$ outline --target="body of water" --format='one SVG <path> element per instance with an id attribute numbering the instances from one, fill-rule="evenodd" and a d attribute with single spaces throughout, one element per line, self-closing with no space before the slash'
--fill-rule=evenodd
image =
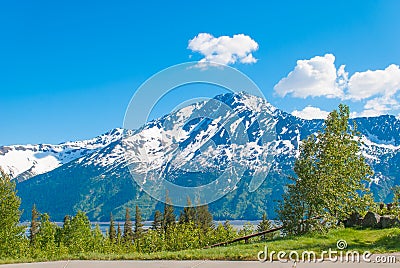
<path id="1" fill-rule="evenodd" d="M 244 224 L 249 223 L 253 225 L 255 229 L 260 221 L 261 220 L 229 220 L 229 222 L 234 228 L 238 230 L 242 229 Z M 96 225 L 99 225 L 100 229 L 104 235 L 108 231 L 110 226 L 110 222 L 91 222 L 92 228 L 95 228 Z M 151 227 L 152 221 L 144 221 L 143 224 L 144 224 L 143 228 L 147 229 Z M 26 235 L 28 236 L 29 234 L 29 230 L 30 222 L 23 222 L 22 225 L 26 226 Z M 115 224 L 115 228 L 118 228 L 117 227 L 118 222 L 121 226 L 121 230 L 123 231 L 124 222 L 122 221 L 116 221 Z M 221 223 L 222 224 L 226 221 L 214 221 L 215 225 L 216 226 Z M 63 222 L 55 222 L 58 226 L 62 227 L 63 226 Z"/>

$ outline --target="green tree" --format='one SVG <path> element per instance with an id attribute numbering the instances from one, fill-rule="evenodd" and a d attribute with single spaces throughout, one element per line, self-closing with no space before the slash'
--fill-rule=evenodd
<path id="1" fill-rule="evenodd" d="M 69 215 L 65 215 L 65 216 L 63 220 L 63 224 L 68 224 L 70 222 L 71 218 L 71 216 Z"/>
<path id="2" fill-rule="evenodd" d="M 179 217 L 178 223 L 179 222 L 180 224 L 184 223 L 195 222 L 196 218 L 196 210 L 193 206 L 191 201 L 189 197 L 187 199 L 187 206 L 185 207 L 184 208 Z"/>
<path id="3" fill-rule="evenodd" d="M 32 245 L 35 244 L 35 239 L 36 235 L 39 231 L 40 224 L 39 219 L 39 215 L 40 215 L 37 209 L 35 204 L 34 204 L 31 211 L 31 223 L 29 231 L 29 236 L 30 242 Z"/>
<path id="4" fill-rule="evenodd" d="M 117 244 L 120 244 L 122 240 L 122 236 L 123 236 L 120 223 L 118 221 L 117 226 L 117 237 L 116 235 L 117 240 Z"/>
<path id="5" fill-rule="evenodd" d="M 97 223 L 96 225 L 92 232 L 92 246 L 91 248 L 92 252 L 103 252 L 105 243 L 103 233 L 102 233 L 99 225 Z"/>
<path id="6" fill-rule="evenodd" d="M 63 229 L 63 244 L 68 247 L 69 252 L 73 254 L 78 253 L 82 253 L 87 252 L 91 250 L 92 240 L 92 234 L 90 221 L 85 213 L 79 210 L 78 213 L 64 224 Z"/>
<path id="7" fill-rule="evenodd" d="M 171 201 L 168 196 L 168 193 L 166 196 L 164 207 L 164 211 L 162 225 L 162 229 L 166 232 L 169 227 L 173 225 L 175 225 L 176 218 L 174 213 L 174 209 L 172 205 L 171 206 Z"/>
<path id="8" fill-rule="evenodd" d="M 57 248 L 55 240 L 56 231 L 57 227 L 55 224 L 50 221 L 50 218 L 48 214 L 45 213 L 40 216 L 40 228 L 36 235 L 34 248 L 35 246 L 40 251 L 38 252 L 39 256 L 43 255 L 47 257 L 52 257 L 56 255 L 57 253 Z"/>
<path id="9" fill-rule="evenodd" d="M 262 218 L 262 219 L 257 226 L 257 232 L 259 232 L 268 231 L 268 230 L 272 229 L 272 225 L 270 221 L 267 218 L 267 216 L 265 212 L 264 211 Z M 265 240 L 265 239 L 274 237 L 272 233 L 268 233 L 261 236 L 261 239 Z"/>
<path id="10" fill-rule="evenodd" d="M 217 242 L 219 242 L 228 241 L 237 237 L 237 233 L 234 227 L 231 225 L 229 220 L 227 220 L 222 224 L 224 225 L 221 225 L 223 229 L 223 236 L 220 237 L 224 239 L 222 239 Z"/>
<path id="11" fill-rule="evenodd" d="M 128 207 L 126 209 L 125 218 L 124 229 L 123 238 L 126 243 L 132 243 L 133 241 L 133 227 L 130 215 L 130 211 Z"/>
<path id="12" fill-rule="evenodd" d="M 152 224 L 151 229 L 156 230 L 157 230 L 161 229 L 163 218 L 162 213 L 158 210 L 156 210 L 154 214 L 154 219 Z"/>
<path id="13" fill-rule="evenodd" d="M 109 236 L 109 240 L 112 242 L 115 242 L 116 240 L 116 234 L 117 236 L 116 232 L 115 225 L 113 217 L 113 215 L 114 214 L 110 213 L 110 221 L 109 234 L 108 232 Z"/>
<path id="14" fill-rule="evenodd" d="M 294 184 L 290 184 L 278 210 L 279 219 L 283 222 L 286 232 L 295 234 L 324 229 L 328 226 L 335 226 L 339 222 L 347 218 L 354 212 L 364 213 L 367 208 L 372 205 L 372 198 L 365 186 L 372 174 L 371 168 L 367 165 L 360 149 L 361 141 L 356 124 L 349 125 L 349 110 L 348 106 L 340 104 L 339 111 L 335 110 L 329 114 L 325 122 L 323 130 L 306 138 L 300 146 L 300 154 L 295 163 L 294 170 L 297 176 L 294 180 Z"/>
<path id="15" fill-rule="evenodd" d="M 139 239 L 142 236 L 143 232 L 143 226 L 141 212 L 138 206 L 139 205 L 136 205 L 135 216 L 135 220 L 134 237 L 135 239 Z"/>
<path id="16" fill-rule="evenodd" d="M 56 241 L 59 246 L 63 244 L 64 245 L 68 244 L 70 233 L 71 235 L 71 216 L 69 215 L 65 215 L 63 221 L 63 226 L 61 230 L 62 231 L 57 232 L 56 237 Z"/>
<path id="17" fill-rule="evenodd" d="M 254 233 L 254 227 L 250 222 L 246 222 L 243 226 L 239 231 L 239 236 L 245 236 L 250 235 Z M 246 243 L 248 242 L 247 240 Z"/>
<path id="18" fill-rule="evenodd" d="M 392 188 L 393 195 L 392 204 L 391 203 L 392 207 L 387 213 L 393 215 L 397 217 L 400 217 L 400 186 L 398 185 Z"/>
<path id="19" fill-rule="evenodd" d="M 197 206 L 195 213 L 196 211 L 196 222 L 195 220 L 196 225 L 200 228 L 205 232 L 207 232 L 207 230 L 214 228 L 214 224 L 212 215 L 209 211 L 208 209 L 208 205 Z"/>
<path id="20" fill-rule="evenodd" d="M 24 241 L 24 236 L 23 236 L 25 227 L 19 225 L 21 213 L 19 209 L 21 201 L 17 194 L 15 187 L 15 183 L 11 179 L 1 168 L 0 170 L 0 257 L 16 257 L 22 249 L 20 248 Z"/>

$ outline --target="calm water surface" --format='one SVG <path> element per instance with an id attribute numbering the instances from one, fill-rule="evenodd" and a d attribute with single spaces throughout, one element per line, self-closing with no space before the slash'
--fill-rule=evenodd
<path id="1" fill-rule="evenodd" d="M 249 223 L 256 227 L 260 221 L 261 220 L 229 220 L 230 224 L 236 229 L 242 229 L 244 224 Z M 104 235 L 107 231 L 108 231 L 110 226 L 110 222 L 91 222 L 92 226 L 94 229 L 97 224 L 100 228 Z M 146 229 L 151 227 L 152 221 L 145 221 L 143 222 L 145 230 Z M 25 222 L 21 224 L 27 226 L 26 231 L 26 235 L 29 235 L 29 230 L 30 222 Z M 118 222 L 116 220 L 115 225 L 116 229 L 117 228 L 117 224 L 120 223 L 122 231 L 123 229 L 124 222 Z M 221 223 L 222 224 L 226 221 L 214 221 L 216 226 L 217 225 Z M 62 227 L 63 223 L 61 222 L 55 222 L 58 226 Z"/>

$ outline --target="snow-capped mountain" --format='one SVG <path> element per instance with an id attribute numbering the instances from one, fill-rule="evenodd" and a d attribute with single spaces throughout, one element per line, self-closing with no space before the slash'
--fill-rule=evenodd
<path id="1" fill-rule="evenodd" d="M 109 145 L 110 143 L 120 139 L 123 131 L 122 129 L 116 129 L 92 139 L 82 141 L 68 142 L 55 145 L 48 144 L 28 145 L 22 145 L 0 146 L 0 165 L 7 174 L 19 181 L 22 181 L 30 178 L 50 171 L 64 164 L 96 151 Z"/>
<path id="2" fill-rule="evenodd" d="M 280 199 L 288 180 L 288 176 L 293 175 L 293 164 L 298 152 L 300 141 L 310 134 L 319 131 L 323 126 L 323 120 L 307 120 L 301 119 L 275 108 L 265 100 L 255 96 L 242 93 L 218 95 L 212 100 L 200 102 L 186 107 L 147 123 L 136 131 L 118 129 L 94 139 L 93 142 L 83 142 L 82 153 L 70 158 L 63 158 L 56 153 L 58 164 L 48 168 L 45 173 L 33 177 L 17 184 L 26 219 L 33 203 L 41 210 L 49 213 L 56 219 L 62 219 L 65 214 L 72 214 L 80 209 L 86 211 L 91 219 L 107 220 L 110 212 L 122 219 L 125 206 L 133 207 L 137 204 L 142 208 L 145 217 L 149 217 L 160 204 L 145 192 L 159 187 L 160 177 L 177 185 L 194 187 L 211 183 L 234 166 L 239 173 L 230 172 L 222 182 L 226 190 L 234 190 L 224 197 L 210 204 L 210 209 L 216 218 L 259 218 L 265 210 L 273 218 L 276 205 L 275 200 Z M 363 136 L 363 153 L 375 172 L 374 179 L 371 188 L 377 200 L 390 201 L 390 187 L 400 184 L 400 121 L 393 116 L 382 116 L 370 118 L 355 118 L 359 130 Z M 11 162 L 4 163 L 0 157 L 0 167 L 12 166 Z M 19 167 L 22 172 L 14 172 L 17 176 L 30 168 L 23 169 Z M 0 148 L 0 152 L 5 151 L 4 147 Z"/>

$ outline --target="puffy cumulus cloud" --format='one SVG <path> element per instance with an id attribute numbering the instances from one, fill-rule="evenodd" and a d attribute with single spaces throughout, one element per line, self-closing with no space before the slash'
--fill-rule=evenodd
<path id="1" fill-rule="evenodd" d="M 243 34 L 232 35 L 234 37 L 225 36 L 215 37 L 208 33 L 199 33 L 198 35 L 189 41 L 188 48 L 194 52 L 198 52 L 205 57 L 199 61 L 200 64 L 204 64 L 212 62 L 223 64 L 233 64 L 237 62 L 247 64 L 256 63 L 257 59 L 251 53 L 258 50 L 258 43 L 248 36 Z"/>
<path id="2" fill-rule="evenodd" d="M 344 93 L 343 90 L 347 83 L 347 79 L 348 73 L 344 71 L 345 66 L 343 65 L 337 70 L 334 64 L 335 60 L 335 56 L 331 54 L 327 54 L 323 56 L 317 56 L 307 60 L 298 60 L 295 69 L 288 74 L 288 76 L 282 79 L 275 85 L 274 89 L 276 93 L 283 97 L 289 94 L 294 97 L 303 98 L 324 96 L 328 98 L 343 97 Z"/>
<path id="3" fill-rule="evenodd" d="M 390 64 L 386 69 L 382 70 L 377 70 L 373 71 L 369 70 L 364 72 L 357 72 L 352 75 L 348 83 L 348 87 L 347 98 L 356 100 L 360 100 L 372 97 L 377 95 L 381 95 L 387 97 L 385 98 L 391 97 L 395 94 L 400 90 L 400 69 L 398 65 Z"/>
<path id="4" fill-rule="evenodd" d="M 396 94 L 400 92 L 400 69 L 398 65 L 393 64 L 382 70 L 377 70 L 373 71 L 369 70 L 364 72 L 357 72 L 350 77 L 348 84 L 348 90 L 346 96 L 347 99 L 358 101 L 365 101 L 363 112 L 355 114 L 358 116 L 367 117 L 377 116 L 390 113 L 392 111 L 400 109 L 399 103 L 397 99 Z"/>
<path id="5" fill-rule="evenodd" d="M 400 66 L 392 64 L 383 70 L 370 70 L 362 72 L 356 72 L 350 78 L 345 69 L 345 65 L 341 65 L 338 69 L 334 66 L 335 58 L 333 54 L 327 54 L 323 56 L 317 56 L 307 60 L 299 60 L 294 70 L 289 73 L 288 76 L 280 80 L 274 87 L 276 93 L 283 97 L 289 95 L 299 98 L 314 97 L 339 98 L 343 100 L 360 101 L 363 105 L 363 111 L 358 113 L 352 113 L 352 117 L 361 116 L 369 117 L 392 113 L 398 113 L 400 109 L 399 101 L 400 95 Z"/>
<path id="6" fill-rule="evenodd" d="M 311 120 L 312 119 L 326 119 L 329 113 L 329 112 L 321 110 L 320 108 L 309 106 L 308 106 L 301 110 L 302 111 L 294 110 L 292 113 L 292 115 L 305 119 Z"/>

